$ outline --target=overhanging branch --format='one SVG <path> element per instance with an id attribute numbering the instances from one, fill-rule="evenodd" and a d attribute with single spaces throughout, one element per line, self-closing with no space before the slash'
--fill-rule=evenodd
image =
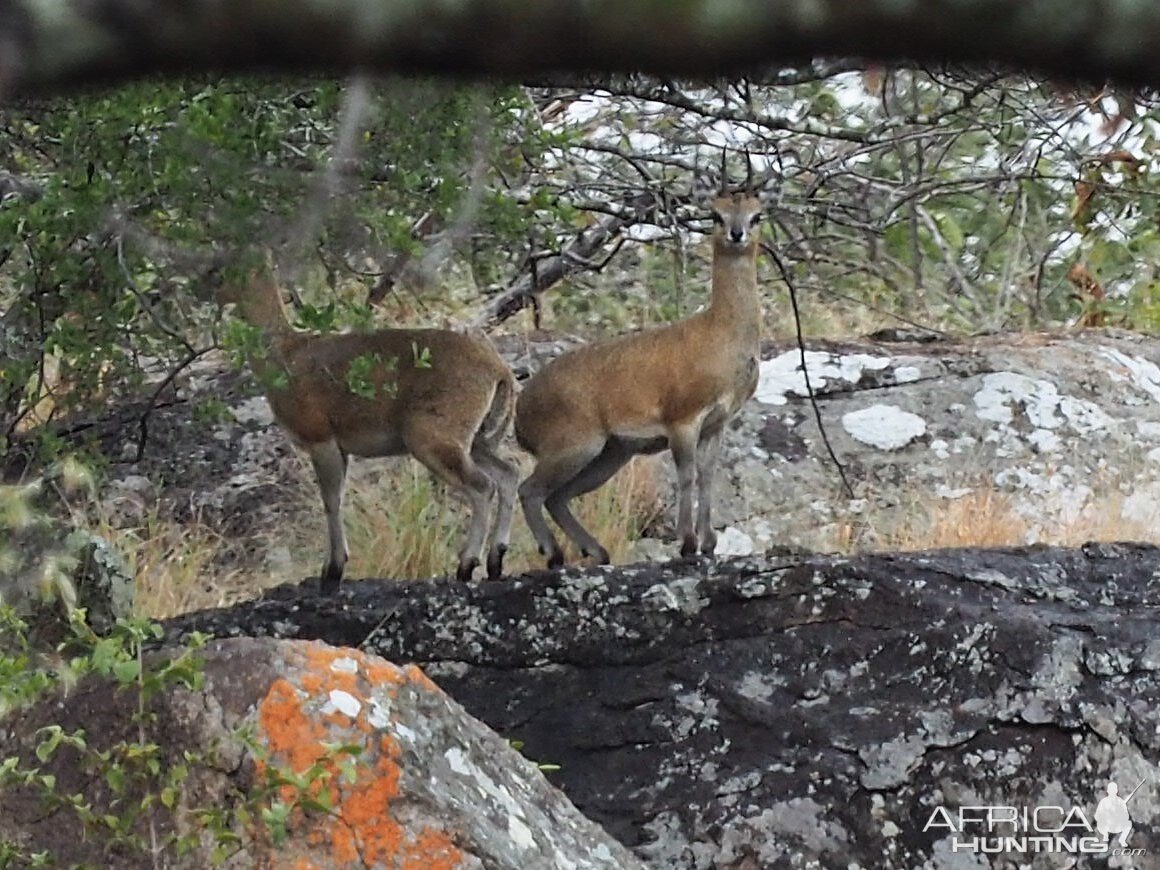
<path id="1" fill-rule="evenodd" d="M 930 0 L 902 5 L 893 0 L 743 0 L 727 4 L 704 0 L 674 4 L 669 0 L 448 0 L 437 4 L 398 0 L 129 0 L 0 0 L 0 94 L 51 90 L 160 72 L 297 70 L 415 72 L 515 78 L 558 71 L 637 70 L 674 75 L 708 75 L 799 64 L 818 56 L 858 56 L 877 59 L 978 61 L 988 59 L 1069 79 L 1114 79 L 1133 84 L 1160 84 L 1160 5 L 1136 0 L 1046 0 L 1036 3 L 1001 0 Z"/>

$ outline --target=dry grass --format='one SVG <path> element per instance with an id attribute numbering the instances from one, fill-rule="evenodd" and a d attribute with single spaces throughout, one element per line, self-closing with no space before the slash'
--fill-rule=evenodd
<path id="1" fill-rule="evenodd" d="M 967 547 L 994 547 L 1015 546 L 1025 543 L 1029 528 L 1027 522 L 1017 513 L 1015 503 L 1010 495 L 996 490 L 979 488 L 957 499 L 940 499 L 926 511 L 911 511 L 904 521 L 884 540 L 884 550 L 910 550 Z"/>
<path id="2" fill-rule="evenodd" d="M 347 576 L 419 578 L 447 573 L 454 566 L 464 509 L 450 498 L 423 467 L 412 461 L 395 461 L 376 479 L 355 479 L 348 488 L 344 518 L 351 558 L 347 568 Z M 320 555 L 326 542 L 323 534 L 318 537 Z M 321 518 L 321 505 L 316 499 L 313 507 Z"/>
<path id="3" fill-rule="evenodd" d="M 903 509 L 901 517 L 871 516 L 843 525 L 838 531 L 835 549 L 842 552 L 863 550 L 904 551 L 967 547 L 1007 547 L 1036 543 L 1074 547 L 1092 541 L 1139 541 L 1160 544 L 1160 526 L 1145 519 L 1124 516 L 1125 498 L 1118 489 L 1109 488 L 1096 492 L 1078 513 L 1061 521 L 1034 523 L 1028 518 L 1029 510 L 1021 510 L 1018 496 L 984 485 L 957 499 L 920 499 Z"/>
<path id="4" fill-rule="evenodd" d="M 192 610 L 223 606 L 253 597 L 255 577 L 248 576 L 238 569 L 223 569 L 218 558 L 227 543 L 218 532 L 202 522 L 183 524 L 161 518 L 154 512 L 146 516 L 139 527 L 118 527 L 99 519 L 94 530 L 119 551 L 129 571 L 136 580 L 135 613 L 153 619 L 162 619 Z"/>
<path id="5" fill-rule="evenodd" d="M 151 512 L 136 526 L 122 526 L 98 515 L 89 526 L 119 551 L 137 584 L 135 607 L 137 614 L 158 620 L 193 610 L 224 606 L 253 597 L 263 588 L 315 574 L 324 557 L 326 539 L 322 508 L 308 470 L 304 466 L 304 480 L 288 497 L 299 502 L 292 527 L 256 532 L 247 551 L 264 555 L 273 546 L 294 542 L 286 572 L 273 571 L 262 557 L 240 567 L 231 558 L 238 545 L 204 522 L 180 524 Z M 452 573 L 465 527 L 466 509 L 413 460 L 382 463 L 378 474 L 355 477 L 348 489 L 344 516 L 351 556 L 347 577 L 422 578 Z M 624 561 L 642 529 L 655 518 L 660 503 L 653 463 L 637 459 L 601 489 L 576 502 L 576 515 L 607 546 L 614 561 Z M 512 542 L 506 566 L 511 573 L 542 566 L 542 560 L 517 510 Z"/>
<path id="6" fill-rule="evenodd" d="M 414 578 L 446 575 L 453 569 L 467 522 L 467 509 L 416 462 L 399 460 L 386 466 L 378 477 L 352 480 L 344 513 L 351 557 L 348 576 Z M 654 519 L 660 507 L 657 477 L 650 459 L 636 459 L 603 487 L 575 502 L 576 517 L 607 547 L 614 562 L 623 561 L 643 529 Z M 516 506 L 511 545 L 504 568 L 515 573 L 542 565 L 542 560 Z M 321 507 L 315 502 L 312 508 L 320 515 Z M 320 548 L 325 540 L 319 529 Z"/>

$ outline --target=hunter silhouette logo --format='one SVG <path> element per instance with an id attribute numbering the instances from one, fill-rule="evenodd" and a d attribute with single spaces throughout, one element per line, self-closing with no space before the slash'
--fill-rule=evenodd
<path id="1" fill-rule="evenodd" d="M 1107 782 L 1105 796 L 1098 801 L 1093 815 L 1089 817 L 1081 807 L 1050 804 L 1017 807 L 1009 805 L 971 805 L 950 809 L 944 806 L 935 807 L 923 828 L 924 832 L 940 833 L 949 836 L 951 851 L 989 854 L 1013 853 L 1022 854 L 1047 853 L 1067 854 L 1140 855 L 1147 850 L 1128 848 L 1128 837 L 1133 827 L 1128 803 L 1144 784 L 1143 780 L 1125 797 L 1120 797 L 1117 783 Z"/>
<path id="2" fill-rule="evenodd" d="M 1132 823 L 1126 803 L 1131 799 L 1143 784 L 1143 779 L 1126 798 L 1119 798 L 1116 782 L 1109 782 L 1106 787 L 1107 795 L 1099 801 L 1094 816 L 1096 828 L 1106 841 L 1115 835 L 1119 834 L 1119 846 L 1127 847 L 1127 839 L 1132 827 Z"/>

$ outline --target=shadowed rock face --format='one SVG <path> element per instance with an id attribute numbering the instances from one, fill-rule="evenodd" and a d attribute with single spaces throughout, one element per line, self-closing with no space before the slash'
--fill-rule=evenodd
<path id="1" fill-rule="evenodd" d="M 550 776 L 583 811 L 656 868 L 783 867 L 946 868 L 1029 865 L 1033 854 L 989 859 L 962 849 L 987 832 L 977 823 L 958 834 L 952 829 L 963 806 L 1060 807 L 1040 815 L 1047 827 L 1077 809 L 1091 825 L 1109 779 L 1125 794 L 1144 781 L 1128 805 L 1134 825 L 1128 845 L 1151 854 L 1107 865 L 1145 867 L 1160 851 L 1160 639 L 1157 635 L 1160 550 L 1136 545 L 1095 545 L 1079 550 L 1041 548 L 853 557 L 771 557 L 528 575 L 515 581 L 466 587 L 443 583 L 352 582 L 334 601 L 286 588 L 253 605 L 185 617 L 168 624 L 171 638 L 194 628 L 212 633 L 314 638 L 363 648 L 398 662 L 418 662 L 452 696 L 506 738 L 522 740 L 526 756 L 561 768 Z"/>

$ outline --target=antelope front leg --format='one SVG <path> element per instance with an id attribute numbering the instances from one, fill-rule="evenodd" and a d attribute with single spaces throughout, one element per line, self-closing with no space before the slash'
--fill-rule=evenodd
<path id="1" fill-rule="evenodd" d="M 677 473 L 678 503 L 677 534 L 681 542 L 680 552 L 682 557 L 689 558 L 697 554 L 697 540 L 693 520 L 693 494 L 696 471 L 697 437 L 695 433 L 686 428 L 670 433 L 669 443 Z"/>
<path id="2" fill-rule="evenodd" d="M 703 436 L 697 448 L 697 518 L 696 529 L 700 544 L 700 553 L 711 556 L 715 550 L 717 538 L 711 524 L 712 486 L 716 465 L 720 454 L 721 430 Z"/>

